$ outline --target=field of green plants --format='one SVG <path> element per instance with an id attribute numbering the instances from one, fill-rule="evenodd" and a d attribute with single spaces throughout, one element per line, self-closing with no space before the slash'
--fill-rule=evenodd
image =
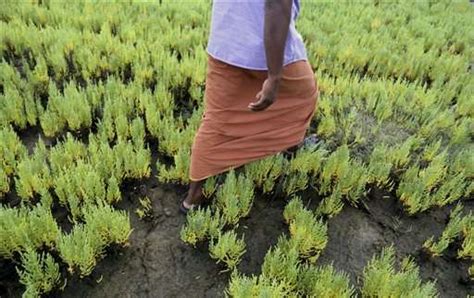
<path id="1" fill-rule="evenodd" d="M 467 1 L 337 1 L 303 0 L 297 27 L 304 39 L 321 94 L 310 130 L 323 140 L 317 147 L 301 150 L 291 159 L 279 154 L 207 180 L 204 191 L 209 203 L 188 215 L 173 238 L 207 254 L 198 256 L 218 262 L 214 275 L 226 277 L 224 294 L 233 297 L 445 297 L 449 296 L 437 283 L 437 276 L 423 277 L 415 257 L 398 254 L 396 246 L 386 245 L 368 259 L 356 284 L 345 269 L 318 263 L 331 238 L 331 220 L 344 214 L 345 208 L 365 208 L 362 200 L 380 191 L 401 204 L 404 218 L 417 219 L 442 209 L 449 213 L 440 231 L 427 235 L 419 248 L 430 262 L 454 250 L 450 265 L 464 268 L 455 292 L 466 298 L 474 288 L 474 117 L 474 7 Z M 211 1 L 107 2 L 37 0 L 1 3 L 0 10 L 0 295 L 34 297 L 61 292 L 86 280 L 109 254 L 124 253 L 134 244 L 130 239 L 146 224 L 157 230 L 166 228 L 150 218 L 163 210 L 156 210 L 154 199 L 139 193 L 132 197 L 135 208 L 123 208 L 127 185 L 138 185 L 144 181 L 155 181 L 158 187 L 179 190 L 187 184 L 191 143 L 202 116 L 207 57 L 205 52 L 209 27 Z M 242 231 L 242 221 L 252 216 L 252 207 L 260 200 L 281 200 L 284 204 L 280 213 L 287 227 L 266 251 L 253 276 L 239 270 L 250 240 Z M 410 233 L 417 234 L 417 224 Z"/>

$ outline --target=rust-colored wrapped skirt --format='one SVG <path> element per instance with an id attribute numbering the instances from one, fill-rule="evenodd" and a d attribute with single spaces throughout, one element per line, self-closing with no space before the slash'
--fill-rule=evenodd
<path id="1" fill-rule="evenodd" d="M 200 126 L 195 136 L 191 152 L 190 175 L 190 181 L 199 181 L 256 160 L 275 154 L 298 144 L 302 141 L 315 111 L 319 93 L 317 83 L 309 62 L 301 60 L 284 66 L 283 73 L 276 101 L 266 110 L 257 112 L 251 111 L 248 107 L 249 103 L 255 101 L 256 94 L 261 90 L 263 83 L 267 76 L 267 71 L 250 70 L 234 66 L 208 56 L 208 65 L 206 81 L 204 113 Z"/>

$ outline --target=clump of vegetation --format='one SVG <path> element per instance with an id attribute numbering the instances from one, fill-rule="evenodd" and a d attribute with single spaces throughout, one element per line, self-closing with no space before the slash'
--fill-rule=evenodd
<path id="1" fill-rule="evenodd" d="M 12 128 L 11 126 L 0 127 L 0 200 L 4 193 L 5 194 L 10 191 L 10 186 L 11 176 L 16 172 L 19 161 L 24 158 L 27 152 L 26 147 L 23 145 L 18 136 Z"/>
<path id="2" fill-rule="evenodd" d="M 310 297 L 345 297 L 347 298 L 355 296 L 355 287 L 350 284 L 349 274 L 343 272 L 339 272 L 335 270 L 332 264 L 328 265 L 320 266 L 306 266 L 302 267 L 298 276 L 298 290 L 302 295 Z"/>
<path id="3" fill-rule="evenodd" d="M 40 205 L 31 208 L 24 206 L 17 208 L 10 208 L 6 206 L 0 205 L 0 257 L 9 259 L 13 257 L 15 252 L 24 252 L 29 248 L 54 247 L 57 239 L 61 232 L 56 221 L 53 217 L 49 206 Z"/>
<path id="4" fill-rule="evenodd" d="M 295 297 L 299 295 L 316 295 L 326 293 L 336 293 L 348 298 L 355 290 L 349 284 L 348 276 L 336 273 L 332 267 L 318 269 L 314 267 L 319 254 L 327 244 L 327 228 L 321 219 L 317 219 L 313 213 L 305 208 L 300 198 L 295 197 L 286 205 L 283 216 L 285 220 L 290 226 L 290 238 L 281 236 L 275 246 L 269 250 L 265 256 L 261 275 L 250 277 L 243 276 L 237 273 L 233 273 L 227 292 L 230 296 L 253 295 L 263 295 L 269 293 L 276 293 L 291 297 Z M 321 281 L 312 278 L 318 275 L 322 277 Z"/>
<path id="5" fill-rule="evenodd" d="M 252 206 L 254 195 L 254 188 L 252 180 L 251 180 L 243 175 L 237 175 L 232 169 L 227 175 L 224 184 L 219 187 L 216 194 L 215 205 L 221 212 L 223 220 L 228 224 L 232 225 L 236 225 L 241 218 L 248 215 Z"/>
<path id="6" fill-rule="evenodd" d="M 307 149 L 303 148 L 296 153 L 294 158 L 289 163 L 283 184 L 283 188 L 286 195 L 290 196 L 299 191 L 306 189 L 311 185 L 315 183 L 314 179 L 320 172 L 324 161 L 328 153 L 327 150 L 321 147 Z"/>
<path id="7" fill-rule="evenodd" d="M 449 221 L 438 240 L 435 240 L 433 235 L 423 243 L 423 247 L 433 256 L 441 256 L 451 243 L 457 239 L 461 239 L 461 246 L 458 252 L 458 258 L 466 258 L 474 262 L 474 216 L 471 211 L 467 215 L 463 216 L 461 214 L 464 206 L 459 202 L 451 211 L 449 217 Z M 471 265 L 468 272 L 472 280 L 474 276 Z"/>
<path id="8" fill-rule="evenodd" d="M 103 257 L 105 247 L 114 244 L 124 246 L 128 245 L 128 240 L 129 236 L 132 231 L 128 214 L 122 211 L 115 210 L 109 205 L 105 203 L 100 203 L 97 205 L 90 205 L 85 208 L 84 213 L 85 224 L 77 224 L 69 234 L 60 234 L 57 241 L 57 248 L 61 257 L 69 267 L 68 269 L 72 274 L 76 269 L 81 277 L 87 276 L 91 273 L 99 259 Z"/>
<path id="9" fill-rule="evenodd" d="M 284 288 L 284 285 L 266 279 L 261 276 L 256 277 L 256 276 L 249 277 L 247 276 L 241 275 L 234 271 L 227 289 L 225 293 L 231 297 L 260 297 L 264 296 L 271 297 L 291 297 L 289 292 Z"/>
<path id="10" fill-rule="evenodd" d="M 318 258 L 320 253 L 325 247 L 328 241 L 327 232 L 327 224 L 322 219 L 318 219 L 311 211 L 304 208 L 300 199 L 298 198 L 293 198 L 288 204 L 284 211 L 284 218 L 289 225 L 290 239 L 289 245 L 295 248 L 300 258 L 306 259 L 313 264 Z"/>
<path id="11" fill-rule="evenodd" d="M 221 217 L 218 209 L 214 214 L 210 208 L 198 208 L 197 210 L 193 210 L 187 215 L 187 219 L 186 223 L 181 230 L 180 235 L 182 240 L 187 243 L 194 246 L 199 242 L 204 241 L 208 239 L 214 239 L 218 237 L 220 232 L 223 227 L 225 223 Z"/>
<path id="12" fill-rule="evenodd" d="M 38 297 L 51 291 L 57 286 L 59 285 L 61 277 L 58 263 L 55 262 L 52 256 L 48 253 L 44 253 L 38 254 L 33 248 L 28 248 L 25 252 L 21 254 L 22 269 L 16 269 L 20 278 L 20 282 L 26 287 L 23 297 Z"/>
<path id="13" fill-rule="evenodd" d="M 342 210 L 343 204 L 343 198 L 356 207 L 359 198 L 365 193 L 365 189 L 368 179 L 368 175 L 365 166 L 355 159 L 351 159 L 348 145 L 341 145 L 336 151 L 329 155 L 322 168 L 321 174 L 318 178 L 319 182 L 319 194 L 327 195 L 320 204 L 317 209 L 317 213 L 331 217 L 337 214 Z"/>
<path id="14" fill-rule="evenodd" d="M 262 189 L 263 193 L 269 193 L 274 189 L 278 179 L 284 174 L 288 162 L 283 156 L 283 154 L 278 154 L 273 156 L 257 161 L 249 163 L 245 167 L 245 176 L 252 180 L 254 182 L 255 186 Z"/>
<path id="15" fill-rule="evenodd" d="M 422 283 L 419 274 L 419 270 L 411 257 L 406 257 L 402 260 L 398 273 L 395 267 L 395 251 L 392 245 L 383 249 L 380 255 L 373 257 L 364 269 L 363 274 L 363 279 L 362 294 L 369 297 L 374 296 L 389 297 L 393 296 L 398 297 L 412 296 L 429 297 L 438 297 L 437 291 L 435 286 L 435 282 L 430 282 Z"/>
<path id="16" fill-rule="evenodd" d="M 222 233 L 220 233 L 217 238 L 210 241 L 209 248 L 209 252 L 211 257 L 217 260 L 218 263 L 223 262 L 226 266 L 228 270 L 233 270 L 240 262 L 242 257 L 245 252 L 245 248 L 246 246 L 243 238 L 239 239 L 236 233 L 232 230 Z"/>

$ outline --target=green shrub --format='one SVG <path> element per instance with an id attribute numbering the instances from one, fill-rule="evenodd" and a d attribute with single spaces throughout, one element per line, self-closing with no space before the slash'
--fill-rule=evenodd
<path id="1" fill-rule="evenodd" d="M 347 199 L 352 205 L 356 206 L 359 199 L 365 192 L 365 187 L 368 180 L 368 176 L 366 167 L 356 160 L 351 160 L 348 146 L 344 145 L 328 156 L 327 160 L 323 166 L 321 174 L 319 178 L 320 183 L 319 194 L 331 194 L 324 198 L 317 211 L 318 214 L 325 214 L 330 217 L 339 213 L 343 207 L 342 198 Z"/>
<path id="2" fill-rule="evenodd" d="M 116 210 L 111 206 L 106 203 L 99 201 L 97 205 L 93 204 L 84 207 L 84 218 L 87 228 L 99 235 L 103 241 L 105 246 L 112 244 L 118 244 L 123 246 L 128 245 L 128 239 L 132 231 L 129 216 L 127 212 L 120 210 Z"/>
<path id="3" fill-rule="evenodd" d="M 355 293 L 355 287 L 350 284 L 350 280 L 348 274 L 344 272 L 337 272 L 332 265 L 328 265 L 315 267 L 316 266 L 306 266 L 301 269 L 298 278 L 298 289 L 301 294 L 306 297 L 354 297 Z"/>
<path id="4" fill-rule="evenodd" d="M 41 139 L 39 139 L 34 150 L 34 154 L 24 158 L 18 163 L 15 181 L 16 191 L 21 198 L 27 200 L 32 199 L 34 195 L 39 193 L 43 190 L 48 189 L 52 186 L 52 180 L 50 170 L 47 164 L 49 152 L 44 143 Z"/>
<path id="5" fill-rule="evenodd" d="M 6 258 L 11 258 L 15 252 L 20 252 L 24 251 L 28 248 L 39 248 L 44 246 L 53 247 L 60 232 L 59 228 L 48 206 L 44 206 L 40 204 L 32 208 L 22 206 L 18 208 L 9 208 L 5 206 L 0 206 L 0 256 Z"/>
<path id="6" fill-rule="evenodd" d="M 300 270 L 300 262 L 298 258 L 298 251 L 293 248 L 286 247 L 281 243 L 288 241 L 283 238 L 279 238 L 279 244 L 269 250 L 265 256 L 261 275 L 263 279 L 274 281 L 281 285 L 284 291 L 291 292 L 295 291 L 297 288 L 297 281 Z"/>
<path id="7" fill-rule="evenodd" d="M 210 208 L 200 208 L 196 210 L 192 210 L 187 216 L 186 224 L 182 228 L 180 234 L 181 240 L 191 245 L 195 246 L 199 242 L 203 241 L 210 238 L 211 239 L 217 238 L 223 227 L 223 222 L 222 222 L 219 210 L 218 210 L 213 214 Z"/>
<path id="8" fill-rule="evenodd" d="M 435 282 L 428 282 L 424 283 L 420 280 L 419 271 L 415 264 L 414 260 L 409 256 L 404 258 L 401 263 L 399 273 L 395 268 L 395 252 L 393 246 L 389 246 L 384 248 L 379 256 L 374 256 L 363 270 L 363 285 L 361 290 L 364 297 L 438 297 L 435 285 Z"/>
<path id="9" fill-rule="evenodd" d="M 243 239 L 244 238 L 238 239 L 236 233 L 232 230 L 219 234 L 217 238 L 210 241 L 209 246 L 209 253 L 212 258 L 217 260 L 217 264 L 223 262 L 229 270 L 233 270 L 240 262 L 242 257 L 245 252 L 245 243 Z"/>
<path id="10" fill-rule="evenodd" d="M 18 276 L 19 274 L 20 282 L 27 288 L 23 294 L 23 297 L 38 297 L 53 290 L 59 284 L 61 276 L 59 270 L 59 265 L 54 260 L 50 254 L 46 253 L 39 254 L 33 249 L 29 248 L 23 253 L 21 253 L 21 266 L 23 270 L 17 268 Z"/>
<path id="11" fill-rule="evenodd" d="M 68 270 L 72 273 L 77 270 L 81 278 L 91 273 L 99 259 L 102 258 L 105 247 L 115 243 L 124 246 L 128 244 L 128 239 L 131 232 L 132 232 L 128 215 L 123 211 L 116 211 L 109 205 L 99 202 L 98 205 L 93 204 L 85 206 L 83 211 L 85 224 L 76 224 L 71 232 L 67 235 L 63 234 L 59 235 L 57 242 L 57 246 L 60 256 L 69 266 Z"/>
<path id="12" fill-rule="evenodd" d="M 255 186 L 262 189 L 264 193 L 268 193 L 273 190 L 276 182 L 279 177 L 285 172 L 285 168 L 287 161 L 282 154 L 278 154 L 273 156 L 267 157 L 257 161 L 245 165 L 245 176 L 250 179 L 255 183 Z"/>
<path id="13" fill-rule="evenodd" d="M 319 256 L 320 252 L 324 249 L 328 241 L 327 232 L 327 224 L 322 219 L 318 219 L 311 211 L 304 208 L 303 204 L 300 198 L 296 197 L 291 200 L 284 209 L 283 215 L 285 220 L 289 225 L 290 236 L 289 245 L 297 250 L 300 258 L 306 259 L 313 264 Z"/>
<path id="14" fill-rule="evenodd" d="M 252 180 L 251 180 L 243 175 L 237 175 L 232 169 L 226 176 L 225 183 L 218 188 L 215 201 L 215 206 L 220 209 L 223 220 L 228 224 L 232 225 L 236 225 L 241 218 L 246 216 L 249 214 L 254 198 L 254 188 Z"/>
<path id="15" fill-rule="evenodd" d="M 18 163 L 21 159 L 25 157 L 27 153 L 27 149 L 22 143 L 18 136 L 13 129 L 9 126 L 5 126 L 0 129 L 0 172 L 3 172 L 3 175 L 7 178 L 16 172 Z M 2 193 L 0 189 L 0 194 Z M 6 193 L 7 191 L 3 192 Z"/>
<path id="16" fill-rule="evenodd" d="M 168 167 L 165 165 L 157 162 L 157 167 L 159 170 L 158 177 L 157 177 L 160 182 L 175 182 L 184 184 L 189 182 L 189 170 L 190 154 L 190 150 L 186 148 L 180 148 L 174 157 L 174 166 Z"/>
<path id="17" fill-rule="evenodd" d="M 474 260 L 474 247 L 473 238 L 474 234 L 473 227 L 474 217 L 471 212 L 467 215 L 461 217 L 461 213 L 463 209 L 463 205 L 459 202 L 451 211 L 449 217 L 449 221 L 438 240 L 434 241 L 434 236 L 432 236 L 424 242 L 423 247 L 427 249 L 432 256 L 440 256 L 455 239 L 459 237 L 463 238 L 462 246 L 458 253 L 458 257 L 469 257 Z"/>
<path id="18" fill-rule="evenodd" d="M 226 294 L 231 297 L 241 298 L 252 297 L 296 297 L 296 295 L 286 290 L 283 284 L 279 283 L 276 281 L 267 280 L 261 276 L 257 277 L 249 277 L 240 275 L 234 271 L 228 286 L 226 290 Z"/>
<path id="19" fill-rule="evenodd" d="M 384 144 L 378 144 L 374 149 L 371 154 L 369 159 L 368 170 L 368 178 L 367 182 L 372 183 L 376 185 L 381 188 L 385 188 L 391 190 L 393 186 L 393 183 L 390 178 L 390 173 L 392 168 L 392 164 L 390 160 L 391 156 L 387 154 L 389 150 L 388 146 Z"/>
<path id="20" fill-rule="evenodd" d="M 76 271 L 79 273 L 80 277 L 88 276 L 92 271 L 96 265 L 98 259 L 102 256 L 103 250 L 103 241 L 100 236 L 86 226 L 81 224 L 77 224 L 70 233 L 66 235 L 62 234 L 58 237 L 57 246 L 58 251 L 63 261 L 69 266 L 68 270 L 71 274 Z"/>

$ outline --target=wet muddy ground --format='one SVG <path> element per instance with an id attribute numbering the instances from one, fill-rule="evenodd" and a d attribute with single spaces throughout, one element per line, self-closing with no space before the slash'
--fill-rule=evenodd
<path id="1" fill-rule="evenodd" d="M 69 280 L 64 290 L 55 292 L 50 296 L 61 297 L 222 297 L 229 278 L 229 273 L 219 273 L 222 268 L 211 259 L 205 245 L 193 248 L 186 245 L 179 239 L 179 232 L 186 219 L 176 209 L 180 198 L 184 195 L 184 189 L 156 183 L 150 178 L 146 186 L 130 186 L 120 207 L 131 211 L 133 231 L 129 247 L 122 249 L 112 249 L 107 257 L 99 262 L 92 275 L 81 280 L 74 278 Z M 456 259 L 456 252 L 460 245 L 460 240 L 450 246 L 443 256 L 431 259 L 425 256 L 420 249 L 424 241 L 431 235 L 440 235 L 446 224 L 451 206 L 436 209 L 411 217 L 401 212 L 399 203 L 394 197 L 383 197 L 383 193 L 377 193 L 362 200 L 366 207 L 355 208 L 347 204 L 339 215 L 329 219 L 328 232 L 329 240 L 327 246 L 318 260 L 319 264 L 333 264 L 337 270 L 342 270 L 349 273 L 353 285 L 361 286 L 362 270 L 373 255 L 380 252 L 383 246 L 393 243 L 397 252 L 397 261 L 408 255 L 413 255 L 420 268 L 420 275 L 424 281 L 437 279 L 437 288 L 441 297 L 465 297 L 474 291 L 474 284 L 467 278 L 468 261 Z M 258 274 L 265 254 L 269 247 L 275 244 L 279 235 L 288 231 L 283 221 L 282 213 L 285 203 L 284 199 L 257 198 L 249 217 L 240 224 L 239 232 L 244 233 L 247 245 L 247 251 L 239 267 L 242 272 L 249 274 Z M 143 195 L 143 191 L 149 196 L 153 203 L 155 218 L 150 221 L 141 220 L 132 212 L 139 206 L 137 198 Z M 23 290 L 14 283 L 15 277 L 7 278 L 10 282 L 9 296 L 17 296 Z M 473 201 L 464 201 L 465 211 L 474 209 Z M 311 202 L 310 206 L 319 203 L 317 199 Z M 10 273 L 15 275 L 11 268 Z"/>
<path id="2" fill-rule="evenodd" d="M 100 263 L 91 277 L 81 281 L 70 282 L 60 296 L 67 297 L 222 297 L 229 279 L 229 273 L 219 273 L 222 268 L 211 259 L 205 245 L 193 248 L 186 245 L 179 239 L 179 232 L 186 219 L 177 212 L 177 205 L 185 190 L 150 182 L 147 186 L 145 192 L 152 200 L 156 218 L 150 222 L 141 221 L 133 213 L 132 218 L 134 229 L 129 248 L 115 252 Z M 379 191 L 372 194 L 365 198 L 360 208 L 355 208 L 347 204 L 339 215 L 329 219 L 328 232 L 329 240 L 327 246 L 318 260 L 319 264 L 333 264 L 337 270 L 342 270 L 349 273 L 352 284 L 360 287 L 362 283 L 362 270 L 373 255 L 380 253 L 382 247 L 393 243 L 396 249 L 398 262 L 406 255 L 413 255 L 420 268 L 420 274 L 423 281 L 437 279 L 437 287 L 440 297 L 465 297 L 474 291 L 474 285 L 467 277 L 468 261 L 456 259 L 456 253 L 460 245 L 460 240 L 450 246 L 443 256 L 431 259 L 421 252 L 422 243 L 432 235 L 440 236 L 445 226 L 452 206 L 436 209 L 411 217 L 404 214 L 397 199 Z M 285 203 L 283 198 L 275 199 L 257 198 L 249 217 L 240 224 L 239 231 L 245 235 L 247 251 L 239 267 L 242 272 L 249 274 L 259 274 L 265 253 L 271 245 L 276 244 L 278 236 L 287 232 L 287 227 L 283 221 L 282 213 Z M 141 195 L 131 190 L 124 202 L 128 209 L 137 207 L 136 198 Z M 464 201 L 465 211 L 474 209 L 474 201 Z M 315 206 L 320 200 L 315 198 L 308 206 Z"/>

